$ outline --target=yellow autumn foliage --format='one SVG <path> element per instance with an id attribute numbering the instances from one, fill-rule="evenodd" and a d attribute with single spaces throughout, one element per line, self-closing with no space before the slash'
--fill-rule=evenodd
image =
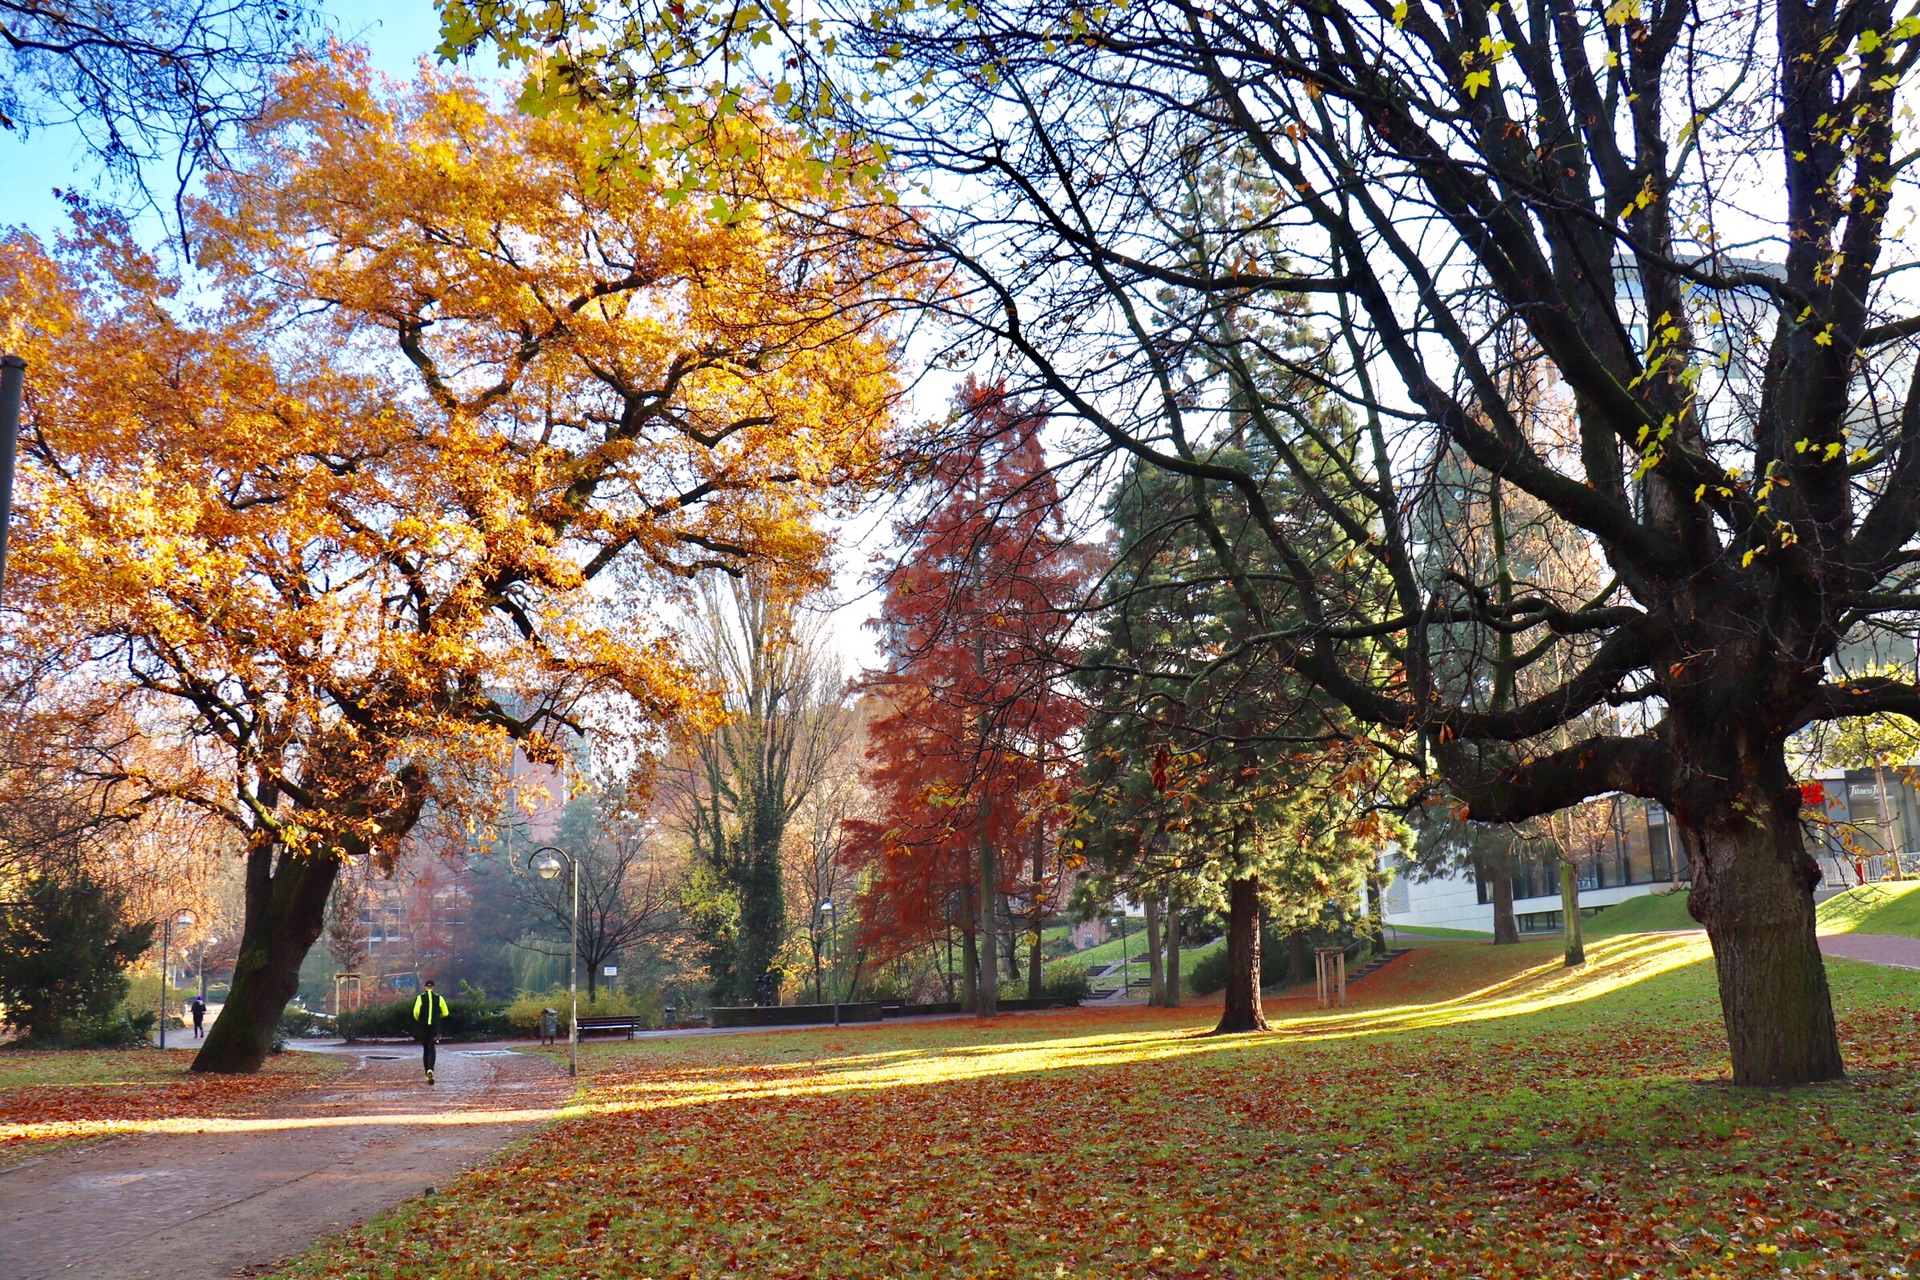
<path id="1" fill-rule="evenodd" d="M 201 270 L 185 282 L 109 217 L 83 212 L 58 247 L 17 232 L 0 243 L 0 340 L 30 362 L 16 523 L 5 605 L 16 650 L 59 657 L 66 684 L 139 706 L 151 731 L 192 738 L 213 767 L 139 783 L 225 816 L 259 853 L 391 854 L 429 801 L 457 810 L 512 748 L 554 755 L 564 728 L 651 738 L 712 713 L 704 682 L 681 658 L 670 601 L 693 574 L 759 565 L 799 586 L 825 572 L 821 511 L 874 481 L 898 389 L 884 301 L 912 283 L 906 269 L 813 228 L 805 190 L 768 189 L 754 216 L 721 223 L 641 181 L 609 179 L 580 126 L 500 111 L 471 83 L 427 73 L 402 85 L 374 76 L 357 50 L 339 48 L 291 69 L 241 168 L 214 176 L 188 218 Z"/>

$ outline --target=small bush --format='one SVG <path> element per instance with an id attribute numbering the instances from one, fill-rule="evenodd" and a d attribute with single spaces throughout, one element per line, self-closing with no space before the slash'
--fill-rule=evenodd
<path id="1" fill-rule="evenodd" d="M 1067 965 L 1057 965 L 1044 973 L 1043 992 L 1046 996 L 1064 999 L 1076 1004 L 1086 999 L 1093 988 L 1085 966 Z"/>
<path id="2" fill-rule="evenodd" d="M 338 1033 L 348 1039 L 411 1037 L 416 1033 L 412 1017 L 413 995 L 390 1003 L 362 1010 L 344 1011 L 336 1021 Z M 448 1000 L 449 1012 L 440 1032 L 441 1039 L 454 1040 L 490 1039 L 509 1034 L 511 1029 L 501 1009 L 457 1000 Z"/>
<path id="3" fill-rule="evenodd" d="M 154 1011 L 132 1012 L 121 1010 L 90 1019 L 64 1021 L 40 1036 L 18 1038 L 7 1042 L 7 1047 L 25 1049 L 119 1049 L 144 1047 L 149 1044 L 156 1024 Z"/>
<path id="4" fill-rule="evenodd" d="M 1218 947 L 1190 962 L 1185 962 L 1185 982 L 1191 992 L 1199 996 L 1209 995 L 1222 990 L 1226 984 L 1227 970 L 1227 956 L 1225 947 Z"/>
<path id="5" fill-rule="evenodd" d="M 34 873 L 14 887 L 0 915 L 0 1005 L 21 1037 L 43 1044 L 65 1043 L 98 1035 L 118 1035 L 117 1008 L 130 988 L 125 969 L 148 947 L 156 930 L 151 923 L 127 920 L 125 894 L 76 869 L 62 869 L 58 874 Z"/>
<path id="6" fill-rule="evenodd" d="M 335 1033 L 335 1020 L 332 1016 L 296 1005 L 290 1005 L 282 1013 L 276 1028 L 276 1037 L 283 1041 L 292 1039 L 331 1035 Z"/>
<path id="7" fill-rule="evenodd" d="M 583 991 L 578 1005 L 581 1017 L 610 1016 L 635 1016 L 643 1029 L 654 1029 L 661 1025 L 663 999 L 658 991 L 636 994 L 602 989 L 590 1000 Z M 556 1009 L 560 1034 L 566 1034 L 568 1027 L 568 992 L 563 986 L 544 992 L 523 992 L 500 1013 L 507 1033 L 530 1037 L 538 1035 L 540 1014 L 544 1008 Z"/>
<path id="8" fill-rule="evenodd" d="M 1193 961 L 1185 963 L 1184 981 L 1193 994 L 1202 996 L 1221 991 L 1226 986 L 1228 953 L 1226 946 L 1222 944 Z M 1261 987 L 1271 987 L 1286 980 L 1289 972 L 1289 954 L 1283 937 L 1269 936 L 1263 938 L 1261 952 Z"/>

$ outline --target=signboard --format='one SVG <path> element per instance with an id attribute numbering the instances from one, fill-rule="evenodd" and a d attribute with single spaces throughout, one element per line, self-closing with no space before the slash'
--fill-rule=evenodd
<path id="1" fill-rule="evenodd" d="M 603 976 L 610 978 L 618 975 L 618 966 L 609 964 L 603 967 Z"/>

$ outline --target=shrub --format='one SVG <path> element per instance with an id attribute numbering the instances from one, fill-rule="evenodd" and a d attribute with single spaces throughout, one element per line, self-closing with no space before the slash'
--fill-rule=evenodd
<path id="1" fill-rule="evenodd" d="M 338 1033 L 349 1040 L 366 1038 L 411 1037 L 416 1033 L 411 1014 L 415 996 L 407 996 L 391 1003 L 361 1010 L 346 1010 L 335 1020 Z M 496 1038 L 511 1033 L 502 1009 L 460 1000 L 448 1000 L 449 1012 L 440 1034 L 442 1039 L 461 1040 Z"/>
<path id="2" fill-rule="evenodd" d="M 0 1003 L 23 1040 L 52 1045 L 104 1034 L 121 1021 L 115 1013 L 129 986 L 125 970 L 151 943 L 155 926 L 124 920 L 124 896 L 79 870 L 32 874 L 0 912 Z"/>
<path id="3" fill-rule="evenodd" d="M 23 1038 L 10 1042 L 9 1047 L 40 1049 L 52 1048 L 73 1049 L 119 1049 L 144 1047 L 150 1043 L 157 1020 L 155 1011 L 132 1012 L 119 1008 L 111 1013 L 84 1020 L 71 1020 L 61 1023 L 52 1033 L 30 1039 Z"/>
<path id="4" fill-rule="evenodd" d="M 311 1010 L 299 1005 L 289 1005 L 282 1013 L 277 1025 L 276 1038 L 283 1041 L 293 1039 L 335 1034 L 335 1020 L 331 1015 Z"/>
<path id="5" fill-rule="evenodd" d="M 1044 973 L 1043 991 L 1046 996 L 1060 998 L 1076 1004 L 1086 999 L 1092 988 L 1086 967 L 1079 965 L 1057 965 Z"/>
<path id="6" fill-rule="evenodd" d="M 1227 972 L 1226 947 L 1217 947 L 1192 961 L 1183 961 L 1185 982 L 1193 994 L 1203 996 L 1212 994 L 1225 988 Z"/>
<path id="7" fill-rule="evenodd" d="M 1184 980 L 1195 995 L 1208 995 L 1222 990 L 1226 984 L 1227 970 L 1227 948 L 1223 943 L 1196 960 L 1185 963 Z M 1263 933 L 1261 949 L 1261 987 L 1272 987 L 1286 980 L 1290 968 L 1288 951 L 1284 935 L 1271 931 Z"/>
<path id="8" fill-rule="evenodd" d="M 643 1030 L 657 1028 L 661 1025 L 663 998 L 658 990 L 637 994 L 602 989 L 591 1000 L 581 992 L 579 1011 L 582 1017 L 607 1016 L 636 1016 Z M 556 987 L 545 992 L 523 992 L 500 1013 L 505 1033 L 529 1036 L 537 1036 L 541 1011 L 550 1007 L 557 1011 L 560 1034 L 567 1032 L 569 1002 L 566 987 Z"/>

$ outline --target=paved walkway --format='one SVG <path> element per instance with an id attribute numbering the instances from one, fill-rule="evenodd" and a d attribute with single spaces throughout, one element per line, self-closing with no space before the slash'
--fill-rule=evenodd
<path id="1" fill-rule="evenodd" d="M 1859 960 L 1908 969 L 1920 970 L 1920 939 L 1901 936 L 1854 933 L 1840 933 L 1820 936 L 1819 943 L 1823 954 Z"/>
<path id="2" fill-rule="evenodd" d="M 569 1093 L 564 1066 L 543 1057 L 480 1045 L 441 1046 L 435 1086 L 424 1085 L 415 1046 L 323 1047 L 353 1060 L 349 1071 L 262 1114 L 208 1122 L 204 1131 L 120 1138 L 23 1162 L 0 1171 L 0 1275 L 9 1280 L 215 1280 L 264 1275 L 312 1242 L 451 1178 L 554 1115 Z"/>

